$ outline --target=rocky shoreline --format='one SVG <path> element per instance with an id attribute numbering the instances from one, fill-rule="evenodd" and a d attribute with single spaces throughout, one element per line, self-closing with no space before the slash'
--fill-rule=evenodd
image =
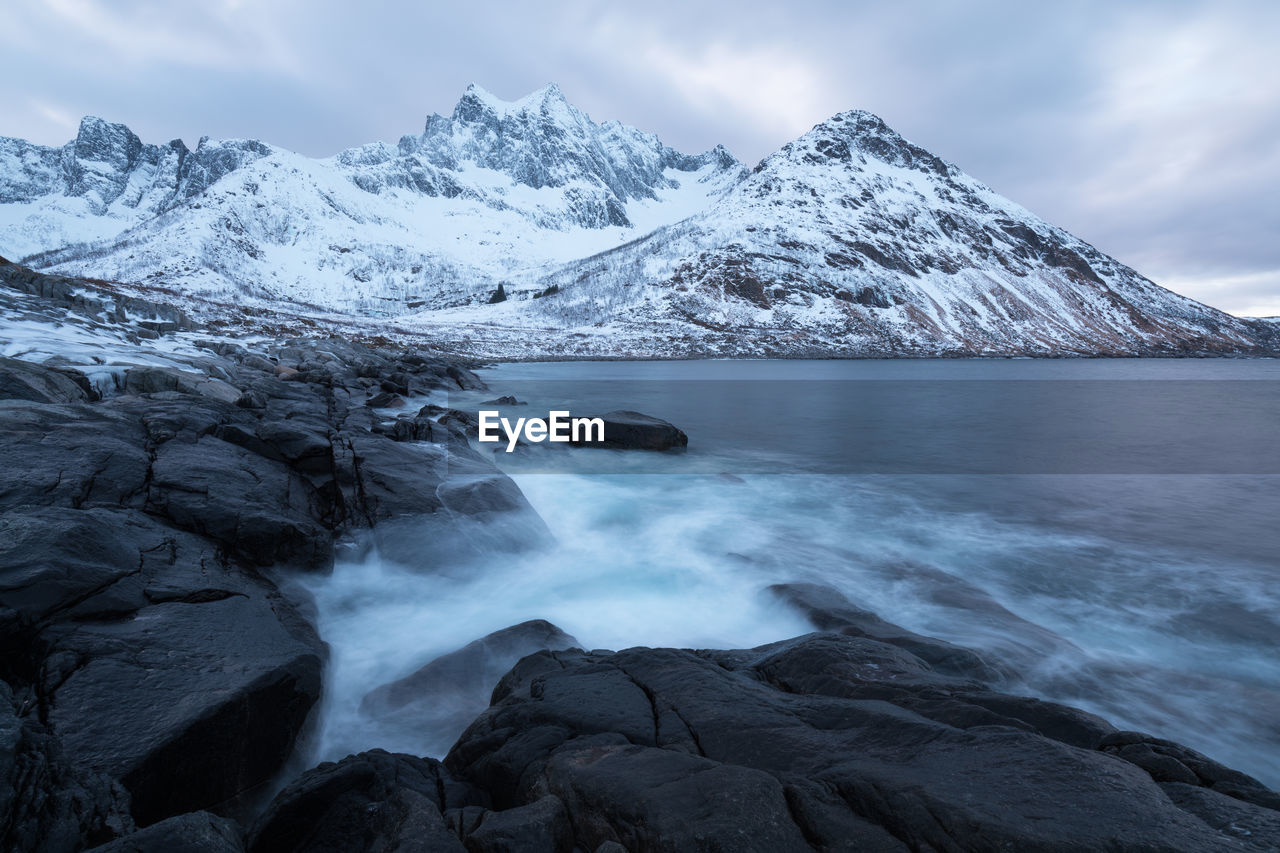
<path id="1" fill-rule="evenodd" d="M 107 292 L 91 281 L 51 277 L 0 265 L 0 305 L 13 323 L 133 348 L 132 364 L 100 356 L 0 360 L 0 509 L 0 848 L 37 851 L 271 851 L 1026 850 L 1202 851 L 1280 849 L 1280 796 L 1245 775 L 1168 740 L 1121 730 L 1083 711 L 1019 695 L 1016 665 L 899 628 L 822 587 L 784 583 L 767 592 L 807 616 L 816 632 L 750 650 L 585 650 L 552 624 L 531 622 L 478 640 L 369 696 L 370 713 L 429 713 L 440 691 L 463 691 L 485 705 L 443 760 L 371 751 L 308 769 L 296 765 L 324 689 L 327 649 L 294 578 L 331 568 L 335 548 L 376 547 L 428 568 L 475 546 L 517 553 L 548 534 L 517 487 L 468 443 L 468 413 L 407 402 L 482 385 L 468 367 L 430 352 L 374 347 L 335 338 L 208 340 L 181 311 Z"/>

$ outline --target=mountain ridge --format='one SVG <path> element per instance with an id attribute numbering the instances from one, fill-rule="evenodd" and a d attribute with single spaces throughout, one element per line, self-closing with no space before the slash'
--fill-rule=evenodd
<path id="1" fill-rule="evenodd" d="M 1276 336 L 1267 321 L 1236 318 L 1168 291 L 906 139 L 873 114 L 858 109 L 840 112 L 747 169 L 721 146 L 692 156 L 668 147 L 656 136 L 614 121 L 594 122 L 553 83 L 515 101 L 504 101 L 472 83 L 448 116 L 432 113 L 420 133 L 344 150 L 330 158 L 312 159 L 248 139 L 148 147 L 124 126 L 86 118 L 76 139 L 57 149 L 0 138 L 0 249 L 43 271 L 158 283 L 202 297 L 387 317 L 428 337 L 456 338 L 461 328 L 490 343 L 483 357 L 519 355 L 531 329 L 560 339 L 546 351 L 566 356 L 664 353 L 674 347 L 699 355 L 1046 355 L 1258 354 L 1276 351 Z M 22 238 L 54 244 L 39 252 L 22 252 Z M 502 283 L 508 302 L 490 306 L 488 296 Z"/>

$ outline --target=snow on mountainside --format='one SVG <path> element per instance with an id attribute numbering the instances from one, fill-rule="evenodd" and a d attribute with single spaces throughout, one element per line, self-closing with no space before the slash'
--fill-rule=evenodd
<path id="1" fill-rule="evenodd" d="M 86 118 L 77 139 L 58 150 L 7 138 L 0 144 L 0 252 L 45 270 L 129 281 L 154 281 L 203 296 L 292 302 L 323 309 L 395 314 L 412 307 L 483 301 L 503 279 L 540 274 L 546 267 L 610 248 L 697 211 L 738 179 L 746 169 L 722 148 L 691 156 L 666 147 L 654 136 L 614 122 L 595 124 L 552 85 L 514 103 L 503 102 L 473 84 L 449 116 L 431 115 L 422 134 L 403 137 L 396 146 L 376 142 L 319 161 L 256 142 L 202 143 L 194 153 L 177 141 L 164 147 L 144 146 L 126 127 Z"/>
<path id="2" fill-rule="evenodd" d="M 131 227 L 200 194 L 225 175 L 270 152 L 261 142 L 236 140 L 217 142 L 202 138 L 194 153 L 179 139 L 162 146 L 145 145 L 127 127 L 87 116 L 81 123 L 77 137 L 60 148 L 35 145 L 24 140 L 0 137 L 0 245 L 9 257 L 20 257 L 71 244 L 112 238 Z"/>
<path id="3" fill-rule="evenodd" d="M 732 355 L 1141 354 L 1274 351 L 1275 332 L 1264 322 L 1238 319 L 1167 291 L 1069 234 L 1046 223 L 929 152 L 906 141 L 871 113 L 855 111 L 837 115 L 764 160 L 748 177 L 703 212 L 624 247 L 567 266 L 537 283 L 559 291 L 526 307 L 502 306 L 485 313 L 505 327 L 580 328 L 577 340 L 557 340 L 544 355 L 604 354 L 619 335 L 644 350 Z M 443 336 L 451 323 L 481 320 L 480 311 L 455 311 L 415 318 L 418 325 Z M 472 350 L 502 352 L 501 335 L 474 328 Z"/>
<path id="4" fill-rule="evenodd" d="M 449 116 L 431 115 L 420 135 L 354 148 L 320 161 L 249 140 L 145 146 L 124 126 L 86 118 L 76 139 L 59 149 L 0 138 L 0 253 L 44 271 L 142 283 L 206 305 L 253 304 L 264 310 L 396 318 L 384 328 L 424 336 L 452 349 L 482 357 L 1056 354 L 1274 353 L 1280 349 L 1280 325 L 1236 318 L 1165 290 L 1061 229 L 1055 228 L 859 110 L 837 115 L 748 170 L 720 147 L 699 155 L 680 154 L 654 136 L 614 122 L 595 123 L 551 85 L 512 103 L 470 86 Z M 501 281 L 510 299 L 492 306 L 487 299 Z"/>

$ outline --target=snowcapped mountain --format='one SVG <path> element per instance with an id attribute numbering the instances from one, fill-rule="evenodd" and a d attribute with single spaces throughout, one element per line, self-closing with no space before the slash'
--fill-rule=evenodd
<path id="1" fill-rule="evenodd" d="M 161 281 L 168 287 L 208 297 L 294 303 L 329 310 L 395 314 L 412 307 L 460 304 L 488 298 L 499 281 L 537 276 L 552 266 L 616 246 L 704 207 L 746 171 L 723 147 L 696 156 L 678 153 L 653 136 L 615 122 L 593 123 L 552 84 L 516 102 L 503 102 L 473 84 L 449 116 L 431 115 L 422 134 L 405 136 L 394 146 L 376 142 L 319 161 L 253 141 L 202 142 L 192 153 L 179 140 L 162 147 L 144 145 L 127 128 L 92 118 L 83 120 L 77 139 L 61 148 L 45 148 L 14 139 L 0 140 L 0 252 L 41 269 L 128 281 Z"/>
<path id="2" fill-rule="evenodd" d="M 202 138 L 194 153 L 179 139 L 162 146 L 144 144 L 127 127 L 87 116 L 81 123 L 77 137 L 60 148 L 35 145 L 24 140 L 0 137 L 0 243 L 10 257 L 21 257 L 68 245 L 109 239 L 200 194 L 225 175 L 270 152 L 268 147 L 255 141 L 212 141 Z"/>
<path id="3" fill-rule="evenodd" d="M 541 355 L 604 355 L 618 338 L 629 341 L 630 352 L 758 355 L 1138 354 L 1275 351 L 1275 329 L 1264 321 L 1238 319 L 1166 290 L 1059 228 L 1055 228 L 933 154 L 907 141 L 872 114 L 856 110 L 837 115 L 769 157 L 704 211 L 616 250 L 567 265 L 536 283 L 556 296 L 521 305 L 420 316 L 416 322 L 446 335 L 450 323 L 486 321 L 467 330 L 475 352 L 502 352 L 501 336 L 486 327 L 575 328 L 577 337 L 552 339 Z"/>
<path id="4" fill-rule="evenodd" d="M 394 318 L 394 326 L 480 357 L 729 355 L 1166 354 L 1275 352 L 1280 336 L 1274 323 L 1236 318 L 1167 291 L 898 135 L 873 114 L 857 111 L 838 114 L 748 170 L 720 147 L 699 155 L 681 154 L 651 135 L 614 122 L 595 123 L 551 85 L 511 103 L 472 85 L 449 116 L 431 115 L 422 133 L 316 160 L 249 140 L 145 146 L 124 126 L 86 118 L 76 139 L 59 149 L 0 139 L 0 253 L 42 270 L 161 285 L 170 291 L 224 302 Z M 500 281 L 509 299 L 487 304 Z"/>

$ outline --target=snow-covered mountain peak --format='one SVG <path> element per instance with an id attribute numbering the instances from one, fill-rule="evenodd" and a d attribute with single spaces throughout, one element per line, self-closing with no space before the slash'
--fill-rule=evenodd
<path id="1" fill-rule="evenodd" d="M 129 167 L 144 147 L 142 141 L 124 124 L 110 122 L 95 116 L 84 116 L 80 122 L 77 134 L 72 144 L 73 155 L 79 160 L 103 162 L 124 169 Z"/>
<path id="2" fill-rule="evenodd" d="M 551 109 L 577 109 L 571 107 L 559 86 L 552 82 L 529 94 L 513 101 L 507 101 L 488 91 L 478 84 L 473 82 L 467 87 L 455 108 L 453 115 L 454 120 L 465 121 L 473 121 L 481 119 L 485 114 L 493 114 L 502 117 L 510 114 L 545 112 Z"/>
<path id="3" fill-rule="evenodd" d="M 616 121 L 595 122 L 552 84 L 511 102 L 472 84 L 449 115 L 432 114 L 421 133 L 315 160 L 253 140 L 202 140 L 192 151 L 180 141 L 148 146 L 123 125 L 87 116 L 75 138 L 60 148 L 0 137 L 0 253 L 43 270 L 135 282 L 161 282 L 171 291 L 219 300 L 387 315 L 437 336 L 459 334 L 449 324 L 488 328 L 497 344 L 476 354 L 519 352 L 531 329 L 563 331 L 562 353 L 847 354 L 1255 352 L 1279 347 L 1273 324 L 1240 321 L 1165 291 L 1132 270 L 1036 216 L 893 130 L 875 114 L 857 110 L 835 114 L 748 171 L 720 145 L 702 154 L 681 154 L 651 134 Z M 500 282 L 508 300 L 489 304 Z"/>
<path id="4" fill-rule="evenodd" d="M 675 151 L 655 136 L 616 122 L 595 123 L 552 84 L 515 101 L 503 101 L 477 85 L 468 86 L 450 116 L 432 114 L 421 134 L 404 136 L 397 145 L 376 142 L 316 160 L 256 141 L 202 138 L 193 151 L 179 141 L 163 146 L 145 145 L 126 126 L 87 117 L 77 138 L 58 149 L 0 137 L 0 252 L 47 269 L 82 269 L 89 275 L 131 281 L 160 279 L 189 292 L 298 302 L 346 310 L 398 313 L 420 304 L 442 305 L 486 300 L 501 280 L 513 292 L 554 265 L 612 248 L 703 209 L 739 180 L 745 169 L 722 148 L 694 156 Z"/>
<path id="5" fill-rule="evenodd" d="M 503 101 L 474 83 L 467 88 L 450 116 L 431 115 L 421 137 L 404 137 L 398 146 L 401 154 L 437 168 L 458 172 L 472 167 L 506 175 L 513 183 L 535 189 L 562 188 L 577 224 L 589 227 L 626 226 L 633 224 L 625 208 L 631 200 L 655 200 L 660 191 L 676 188 L 680 182 L 667 171 L 696 172 L 709 165 L 735 179 L 742 166 L 721 148 L 712 155 L 685 155 L 662 144 L 658 137 L 612 120 L 599 124 L 568 102 L 560 88 L 553 83 L 515 101 Z"/>
<path id="6" fill-rule="evenodd" d="M 954 177 L 962 174 L 958 168 L 927 150 L 908 141 L 875 114 L 862 110 L 852 110 L 840 113 L 817 125 L 807 133 L 764 160 L 755 169 L 759 171 L 787 162 L 806 165 L 831 165 L 850 164 L 860 169 L 869 157 L 888 165 L 911 169 L 943 177 Z"/>

